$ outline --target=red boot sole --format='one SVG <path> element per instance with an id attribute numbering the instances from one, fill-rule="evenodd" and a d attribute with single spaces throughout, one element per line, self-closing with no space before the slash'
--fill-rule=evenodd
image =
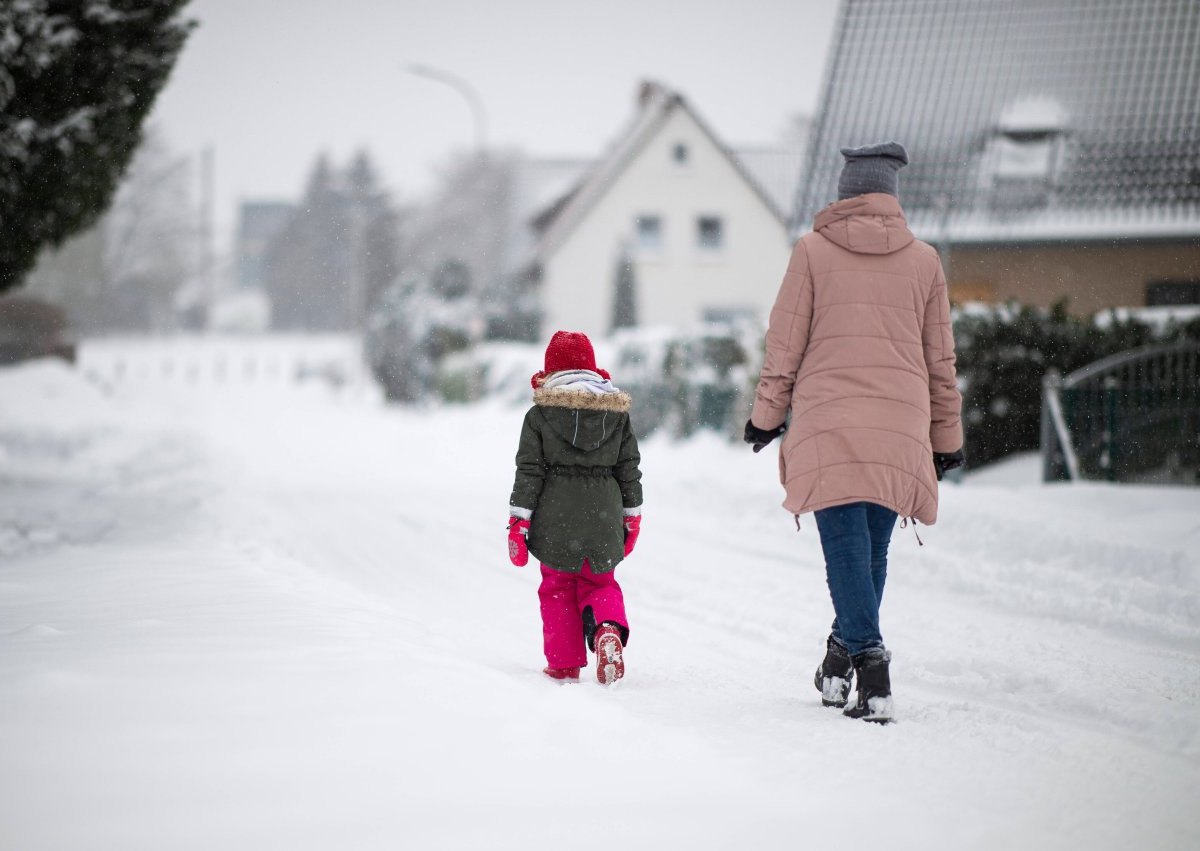
<path id="1" fill-rule="evenodd" d="M 596 640 L 596 647 L 597 665 L 596 672 L 598 681 L 601 685 L 610 686 L 614 685 L 623 678 L 625 669 L 623 655 L 623 648 L 618 636 L 610 634 L 602 636 Z"/>

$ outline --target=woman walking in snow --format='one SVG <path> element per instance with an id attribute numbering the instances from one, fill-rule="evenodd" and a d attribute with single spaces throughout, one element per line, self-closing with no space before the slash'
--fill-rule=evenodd
<path id="1" fill-rule="evenodd" d="M 778 465 L 786 494 L 783 506 L 795 515 L 814 511 L 822 546 L 835 618 L 815 680 L 824 705 L 843 707 L 846 716 L 885 723 L 892 718 L 889 658 L 880 632 L 879 609 L 886 577 L 888 544 L 898 516 L 930 525 L 937 521 L 938 485 L 944 471 L 962 465 L 961 398 L 956 386 L 954 345 L 945 279 L 936 251 L 909 232 L 898 198 L 898 172 L 909 160 L 900 144 L 890 142 L 840 151 L 846 160 L 838 183 L 839 200 L 817 213 L 812 230 L 797 242 L 770 317 L 765 359 L 744 438 L 757 451 L 783 433 Z M 856 700 L 847 706 L 852 677 L 858 678 Z"/>
<path id="2" fill-rule="evenodd" d="M 575 681 L 587 661 L 585 646 L 596 653 L 598 682 L 610 686 L 625 676 L 623 650 L 630 636 L 621 589 L 614 577 L 615 566 L 633 551 L 640 529 L 642 496 L 639 450 L 629 419 L 630 396 L 613 385 L 607 372 L 597 368 L 591 341 L 582 333 L 557 331 L 545 351 L 544 369 L 532 376 L 533 405 L 524 418 L 516 461 L 516 477 L 511 497 L 508 539 L 510 560 L 517 566 L 525 565 L 531 552 L 541 561 L 540 604 L 547 666 L 543 672 L 552 679 Z"/>

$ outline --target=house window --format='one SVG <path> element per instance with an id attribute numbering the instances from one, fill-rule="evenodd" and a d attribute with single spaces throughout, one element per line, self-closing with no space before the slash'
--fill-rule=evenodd
<path id="1" fill-rule="evenodd" d="M 1145 306 L 1159 306 L 1200 305 L 1200 280 L 1175 280 L 1173 281 L 1158 281 L 1147 284 L 1145 294 Z"/>
<path id="2" fill-rule="evenodd" d="M 712 216 L 702 216 L 697 219 L 697 244 L 700 249 L 706 251 L 718 251 L 723 248 L 725 239 L 723 221 L 720 217 Z"/>
<path id="3" fill-rule="evenodd" d="M 656 252 L 661 251 L 663 244 L 663 230 L 661 217 L 657 215 L 641 215 L 636 218 L 635 223 L 636 245 L 640 252 Z"/>
<path id="4" fill-rule="evenodd" d="M 677 143 L 673 146 L 672 153 L 672 158 L 675 163 L 679 165 L 687 165 L 689 158 L 689 150 L 687 145 L 683 143 Z"/>
<path id="5" fill-rule="evenodd" d="M 736 306 L 724 305 L 714 306 L 710 305 L 702 307 L 701 313 L 702 321 L 707 324 L 718 324 L 732 326 L 742 325 L 754 322 L 758 314 L 754 307 L 746 306 Z"/>

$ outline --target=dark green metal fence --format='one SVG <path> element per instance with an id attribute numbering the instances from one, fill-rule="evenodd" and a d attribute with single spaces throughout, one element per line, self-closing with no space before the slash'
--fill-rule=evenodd
<path id="1" fill-rule="evenodd" d="M 1042 433 L 1043 478 L 1048 481 L 1066 478 L 1193 484 L 1200 484 L 1200 342 L 1188 342 L 1140 348 L 1106 358 L 1063 377 L 1051 372 L 1043 382 Z"/>

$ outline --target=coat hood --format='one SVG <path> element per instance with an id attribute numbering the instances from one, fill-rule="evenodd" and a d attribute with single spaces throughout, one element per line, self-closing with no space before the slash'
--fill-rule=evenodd
<path id="1" fill-rule="evenodd" d="M 614 435 L 620 433 L 631 406 L 631 397 L 625 391 L 597 394 L 585 390 L 558 388 L 549 388 L 542 386 L 533 392 L 533 403 L 543 410 L 546 421 L 557 434 L 577 449 L 592 451 L 599 448 Z"/>
<path id="2" fill-rule="evenodd" d="M 856 253 L 881 255 L 895 253 L 913 242 L 914 236 L 908 228 L 902 209 L 897 198 L 883 193 L 872 193 L 848 198 L 828 205 L 815 216 L 813 230 L 840 247 Z"/>

